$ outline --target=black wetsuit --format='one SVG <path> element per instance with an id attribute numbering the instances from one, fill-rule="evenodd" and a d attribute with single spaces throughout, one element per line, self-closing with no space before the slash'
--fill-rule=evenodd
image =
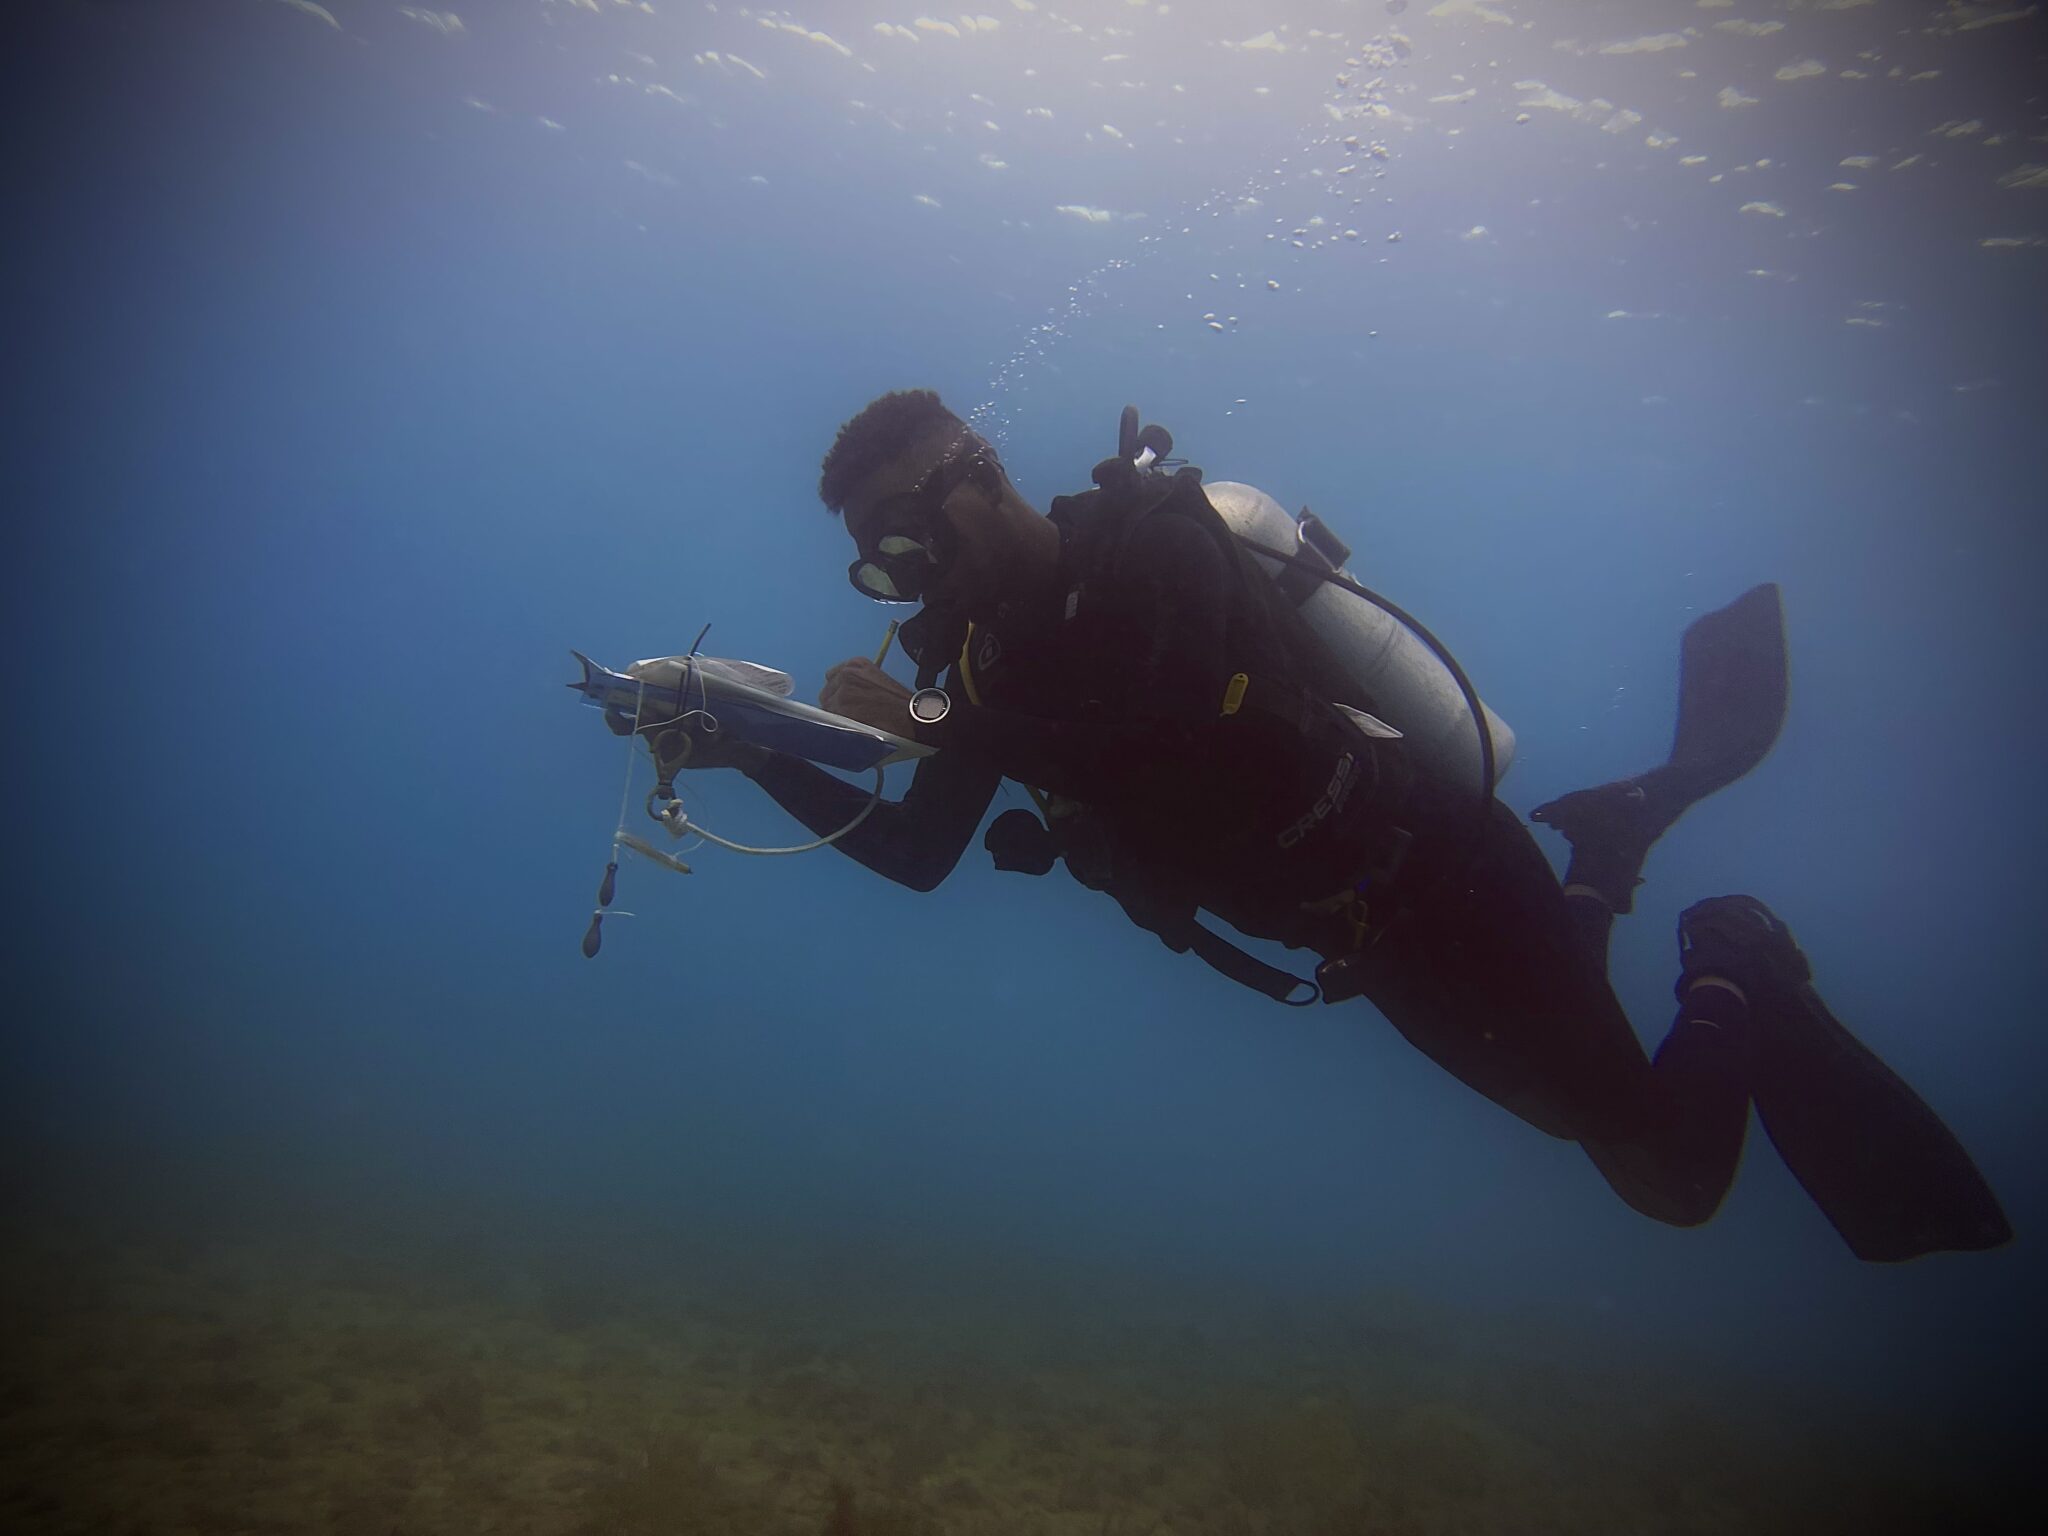
<path id="1" fill-rule="evenodd" d="M 1303 902 L 1342 883 L 1327 871 L 1296 869 L 1290 879 L 1206 878 L 1197 827 L 1215 824 L 1217 805 L 1246 801 L 1247 758 L 1219 747 L 1214 722 L 1235 665 L 1223 616 L 1243 599 L 1240 576 L 1207 530 L 1165 507 L 1132 521 L 1113 572 L 1095 570 L 1076 587 L 1074 516 L 1080 498 L 1061 498 L 1051 514 L 1063 533 L 1061 579 L 1042 604 L 1009 603 L 975 624 L 945 681 L 955 704 L 901 802 L 885 802 L 835 846 L 876 872 L 919 891 L 935 888 L 960 860 L 1004 777 L 1103 812 L 1169 883 L 1198 891 L 1200 905 L 1247 933 L 1337 956 L 1350 946 L 1344 923 L 1303 914 Z M 1707 1219 L 1731 1183 L 1748 1111 L 1744 1004 L 1725 989 L 1695 991 L 1652 1064 L 1605 980 L 1606 909 L 1567 899 L 1526 827 L 1497 800 L 1477 847 L 1471 796 L 1378 770 L 1345 809 L 1361 840 L 1396 818 L 1413 838 L 1398 880 L 1399 906 L 1373 950 L 1364 993 L 1408 1040 L 1465 1082 L 1547 1133 L 1580 1141 L 1620 1194 L 1645 1214 L 1684 1225 Z M 844 825 L 865 805 L 869 792 L 793 757 L 775 756 L 747 770 L 781 805 L 821 836 Z M 1381 766 L 1399 765 L 1399 748 L 1374 742 Z"/>

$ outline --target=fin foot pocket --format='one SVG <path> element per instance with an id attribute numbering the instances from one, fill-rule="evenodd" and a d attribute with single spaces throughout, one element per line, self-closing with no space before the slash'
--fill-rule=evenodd
<path id="1" fill-rule="evenodd" d="M 1778 586 L 1766 582 L 1687 627 L 1681 645 L 1679 714 L 1667 763 L 1640 776 L 1574 792 L 1534 809 L 1530 820 L 1558 829 L 1574 850 L 1565 883 L 1591 887 L 1615 913 L 1629 913 L 1649 848 L 1692 804 L 1744 776 L 1766 756 L 1782 728 L 1787 698 L 1787 658 L 1782 607 Z"/>
<path id="2" fill-rule="evenodd" d="M 1677 920 L 1682 972 L 1675 989 L 1681 1000 L 1700 977 L 1715 976 L 1733 982 L 1760 1005 L 1767 995 L 1786 995 L 1810 981 L 1810 966 L 1785 925 L 1763 902 L 1744 894 L 1705 899 L 1686 909 Z"/>
<path id="3" fill-rule="evenodd" d="M 1565 883 L 1596 889 L 1611 910 L 1622 915 L 1632 910 L 1634 888 L 1642 883 L 1640 872 L 1651 846 L 1684 807 L 1669 807 L 1647 777 L 1640 780 L 1624 780 L 1573 792 L 1533 809 L 1529 819 L 1557 830 L 1573 848 Z"/>

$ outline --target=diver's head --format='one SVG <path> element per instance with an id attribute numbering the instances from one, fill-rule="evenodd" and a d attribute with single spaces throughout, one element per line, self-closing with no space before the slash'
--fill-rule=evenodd
<path id="1" fill-rule="evenodd" d="M 925 389 L 884 394 L 842 427 L 822 466 L 819 495 L 829 511 L 841 514 L 859 552 L 848 573 L 857 590 L 879 601 L 932 602 L 974 613 L 1018 592 L 1042 563 L 1029 555 L 1043 550 L 1050 527 L 1012 488 L 991 446 Z"/>

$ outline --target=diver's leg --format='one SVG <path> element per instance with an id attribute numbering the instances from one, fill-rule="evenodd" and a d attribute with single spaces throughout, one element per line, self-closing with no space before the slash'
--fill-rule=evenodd
<path id="1" fill-rule="evenodd" d="M 1599 891 L 1566 879 L 1562 890 L 1572 927 L 1587 963 L 1604 976 L 1608 967 L 1610 937 L 1616 912 Z"/>
<path id="2" fill-rule="evenodd" d="M 1682 989 L 1679 1013 L 1636 1087 L 1636 1099 L 1613 1129 L 1583 1136 L 1582 1147 L 1618 1195 L 1633 1208 L 1660 1221 L 1687 1227 L 1703 1223 L 1716 1212 L 1730 1187 L 1740 1159 L 1749 1114 L 1749 1009 L 1743 992 L 1719 977 L 1705 976 Z"/>
<path id="3" fill-rule="evenodd" d="M 1478 857 L 1458 878 L 1431 885 L 1381 939 L 1367 995 L 1403 1036 L 1460 1080 L 1548 1134 L 1581 1141 L 1612 1185 L 1634 1207 L 1658 1219 L 1687 1225 L 1707 1219 L 1732 1180 L 1747 1120 L 1748 1092 L 1744 1054 L 1746 1014 L 1740 996 L 1724 987 L 1698 986 L 1681 995 L 1686 1005 L 1655 1059 L 1648 1058 L 1597 961 L 1612 914 L 1602 905 L 1590 922 L 1563 893 L 1531 834 L 1504 808 L 1498 807 Z"/>
<path id="4" fill-rule="evenodd" d="M 1420 841 L 1409 862 L 1409 899 L 1365 957 L 1362 991 L 1401 1036 L 1459 1080 L 1549 1135 L 1575 1140 L 1580 1133 L 1553 1079 L 1555 1040 L 1592 1028 L 1641 1053 L 1599 970 L 1587 960 L 1550 867 L 1529 831 L 1507 808 L 1494 801 L 1481 843 L 1468 852 L 1466 827 L 1454 825 Z"/>
<path id="5" fill-rule="evenodd" d="M 1497 804 L 1476 857 L 1454 878 L 1427 885 L 1378 943 L 1366 995 L 1411 1045 L 1466 1084 L 1554 1137 L 1618 1148 L 1608 1161 L 1630 1201 L 1670 1221 L 1699 1206 L 1695 1187 L 1714 1182 L 1691 1149 L 1724 1144 L 1729 1119 L 1742 1128 L 1748 1093 L 1720 1045 L 1708 1023 L 1732 1024 L 1715 999 L 1703 1001 L 1698 1031 L 1683 1022 L 1655 1063 L 1647 1057 L 1605 974 L 1606 930 L 1613 912 L 1596 902 L 1587 914 L 1561 890 L 1530 830 Z M 1728 1151 L 1718 1181 L 1723 1189 L 1736 1154 Z M 1666 1139 L 1687 1152 L 1665 1156 Z"/>

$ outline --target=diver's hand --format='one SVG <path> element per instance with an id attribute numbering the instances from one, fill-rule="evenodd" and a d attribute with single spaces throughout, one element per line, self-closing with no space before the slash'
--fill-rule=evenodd
<path id="1" fill-rule="evenodd" d="M 756 744 L 731 739 L 728 733 L 708 731 L 700 728 L 671 727 L 646 732 L 659 771 L 670 775 L 679 771 L 715 768 L 736 768 L 744 770 L 768 756 L 768 750 Z"/>
<path id="2" fill-rule="evenodd" d="M 912 690 L 888 674 L 869 657 L 856 656 L 829 669 L 818 699 L 819 707 L 875 728 L 906 736 L 912 728 L 907 706 Z"/>

